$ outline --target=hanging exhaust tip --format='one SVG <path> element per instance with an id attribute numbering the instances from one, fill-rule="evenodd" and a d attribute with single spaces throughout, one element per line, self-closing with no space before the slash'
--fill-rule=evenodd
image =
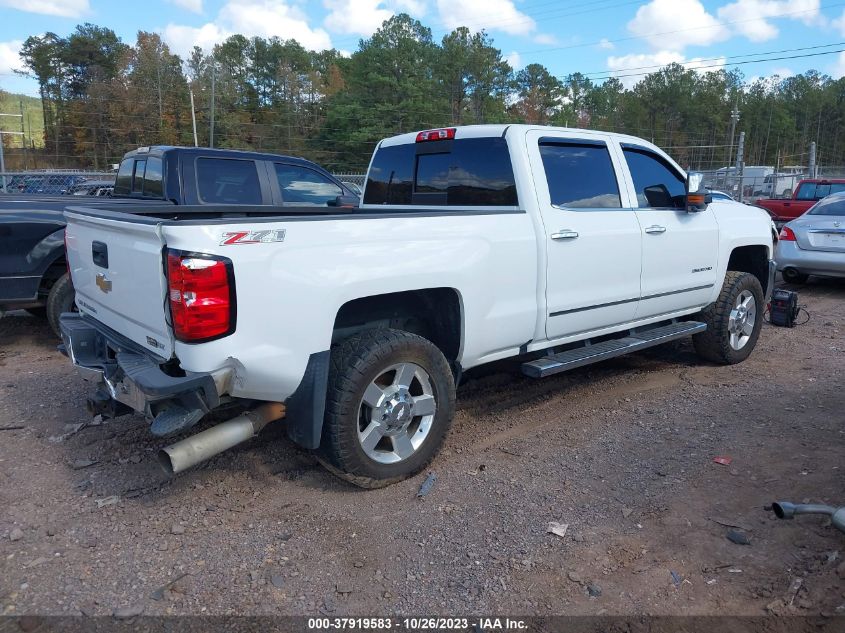
<path id="1" fill-rule="evenodd" d="M 179 473 L 254 437 L 270 422 L 283 418 L 285 414 L 285 404 L 278 402 L 269 402 L 243 414 L 161 449 L 158 454 L 158 459 L 165 472 L 171 475 Z"/>
<path id="2" fill-rule="evenodd" d="M 772 508 L 777 518 L 786 520 L 793 519 L 796 515 L 807 514 L 825 515 L 831 517 L 831 522 L 834 527 L 845 533 L 845 506 L 837 508 L 831 506 L 820 504 L 795 504 L 783 501 L 772 503 Z"/>

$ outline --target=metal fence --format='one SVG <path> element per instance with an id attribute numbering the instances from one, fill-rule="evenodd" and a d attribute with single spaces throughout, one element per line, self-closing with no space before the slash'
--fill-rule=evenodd
<path id="1" fill-rule="evenodd" d="M 0 192 L 11 194 L 54 195 L 110 195 L 115 178 L 115 172 L 99 172 L 79 170 L 29 170 L 31 171 L 0 172 Z M 343 182 L 353 184 L 362 190 L 365 179 L 365 174 L 335 174 L 336 178 Z"/>
<path id="2" fill-rule="evenodd" d="M 10 194 L 55 195 L 65 194 L 88 195 L 96 195 L 113 186 L 115 178 L 115 172 L 99 172 L 79 170 L 45 170 L 41 171 L 6 172 L 0 173 L 0 191 Z"/>
<path id="3" fill-rule="evenodd" d="M 810 169 L 805 166 L 786 167 L 778 170 L 772 167 L 746 167 L 740 177 L 734 167 L 704 171 L 704 184 L 709 189 L 726 193 L 743 202 L 753 202 L 762 198 L 791 198 L 801 179 L 810 178 Z M 826 179 L 836 179 L 845 178 L 845 167 L 834 166 L 816 168 L 815 178 Z"/>

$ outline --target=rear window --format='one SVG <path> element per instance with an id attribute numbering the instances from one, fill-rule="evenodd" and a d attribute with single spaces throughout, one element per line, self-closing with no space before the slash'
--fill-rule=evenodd
<path id="1" fill-rule="evenodd" d="M 196 164 L 199 197 L 204 204 L 250 204 L 259 205 L 262 201 L 261 193 L 257 169 L 255 161 L 249 160 L 209 158 L 198 158 Z"/>
<path id="2" fill-rule="evenodd" d="M 162 164 L 162 159 L 155 157 L 148 157 L 146 165 L 146 169 L 144 175 L 142 192 L 144 197 L 155 197 L 159 198 L 163 197 L 163 187 Z"/>
<path id="3" fill-rule="evenodd" d="M 826 197 L 831 194 L 845 191 L 845 183 L 804 183 L 799 186 L 796 198 L 800 200 L 819 200 Z"/>
<path id="4" fill-rule="evenodd" d="M 364 204 L 418 205 L 437 206 L 517 206 L 518 202 L 513 171 L 506 141 L 501 138 L 476 138 L 392 146 L 378 149 L 368 175 L 364 199 Z"/>
<path id="5" fill-rule="evenodd" d="M 811 208 L 807 215 L 836 216 L 845 216 L 845 197 L 838 196 L 834 198 L 826 198 Z"/>
<path id="6" fill-rule="evenodd" d="M 114 195 L 129 195 L 131 191 L 133 169 L 134 167 L 134 159 L 126 159 L 121 162 L 116 179 L 114 187 Z"/>

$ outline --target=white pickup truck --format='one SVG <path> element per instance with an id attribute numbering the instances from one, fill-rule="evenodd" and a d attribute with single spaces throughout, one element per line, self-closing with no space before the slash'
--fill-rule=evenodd
<path id="1" fill-rule="evenodd" d="M 74 208 L 67 211 L 67 251 L 79 312 L 61 317 L 65 351 L 77 366 L 100 383 L 88 407 L 107 416 L 136 411 L 146 415 L 156 436 L 185 433 L 212 411 L 227 407 L 247 412 L 167 447 L 160 453 L 163 465 L 175 473 L 248 438 L 283 416 L 291 439 L 316 453 L 329 470 L 364 488 L 382 486 L 419 472 L 434 458 L 452 422 L 456 386 L 464 370 L 504 358 L 521 357 L 524 374 L 539 378 L 690 335 L 699 354 L 709 362 L 741 363 L 755 347 L 775 272 L 771 221 L 763 210 L 730 201 L 711 201 L 700 185 L 700 174 L 687 175 L 668 155 L 642 139 L 601 132 L 522 125 L 484 125 L 422 131 L 382 140 L 373 155 L 360 208 L 329 207 L 336 192 L 313 177 L 283 184 L 299 192 L 307 189 L 314 206 L 282 207 Z M 248 160 L 237 172 L 261 168 Z M 321 186 L 328 204 L 320 206 Z"/>

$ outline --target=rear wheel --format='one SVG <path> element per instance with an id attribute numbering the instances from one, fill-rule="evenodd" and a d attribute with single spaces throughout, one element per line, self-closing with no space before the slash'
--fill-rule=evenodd
<path id="1" fill-rule="evenodd" d="M 747 358 L 755 347 L 763 323 L 764 297 L 762 287 L 758 279 L 750 273 L 731 271 L 726 275 L 723 287 L 717 300 L 701 312 L 700 317 L 708 326 L 707 331 L 693 336 L 694 347 L 699 355 L 706 360 L 722 364 L 733 364 L 741 362 Z"/>
<path id="2" fill-rule="evenodd" d="M 802 273 L 794 268 L 787 268 L 782 271 L 782 274 L 784 281 L 794 284 L 803 284 L 807 282 L 809 275 Z"/>
<path id="3" fill-rule="evenodd" d="M 427 466 L 441 446 L 449 429 L 454 412 L 455 388 L 451 370 L 441 351 L 425 338 L 401 330 L 375 329 L 356 334 L 332 349 L 325 417 L 319 455 L 321 461 L 331 472 L 356 485 L 367 488 L 378 488 L 400 481 L 417 473 Z"/>
<path id="4" fill-rule="evenodd" d="M 71 312 L 76 310 L 75 305 L 75 293 L 69 276 L 67 273 L 63 275 L 54 283 L 49 292 L 46 305 L 46 315 L 49 323 L 55 334 L 60 337 L 61 335 L 59 321 L 60 315 L 65 312 Z"/>

